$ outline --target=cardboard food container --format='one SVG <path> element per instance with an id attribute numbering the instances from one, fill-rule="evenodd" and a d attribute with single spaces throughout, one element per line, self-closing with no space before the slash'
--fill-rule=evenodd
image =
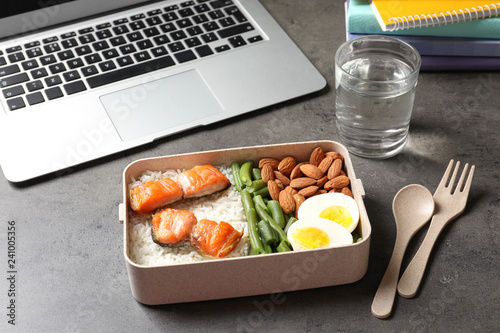
<path id="1" fill-rule="evenodd" d="M 361 181 L 356 178 L 347 149 L 342 145 L 333 141 L 314 141 L 227 149 L 168 156 L 138 160 L 126 167 L 123 174 L 123 203 L 119 205 L 119 217 L 124 226 L 124 255 L 132 293 L 139 302 L 150 305 L 177 303 L 239 297 L 263 294 L 268 294 L 353 283 L 361 279 L 366 274 L 368 263 L 371 231 L 371 227 L 363 201 L 364 193 Z M 344 155 L 344 170 L 351 181 L 351 190 L 360 210 L 360 219 L 357 230 L 361 237 L 361 241 L 351 245 L 333 248 L 327 248 L 297 252 L 288 252 L 219 259 L 197 262 L 158 266 L 144 266 L 134 263 L 129 256 L 129 217 L 130 213 L 128 187 L 132 177 L 138 178 L 145 170 L 189 169 L 196 165 L 211 164 L 217 166 L 223 165 L 230 166 L 235 160 L 241 163 L 251 160 L 257 165 L 260 159 L 266 157 L 281 159 L 287 156 L 294 156 L 299 161 L 307 161 L 311 153 L 316 147 L 322 147 L 324 151 L 336 151 Z"/>

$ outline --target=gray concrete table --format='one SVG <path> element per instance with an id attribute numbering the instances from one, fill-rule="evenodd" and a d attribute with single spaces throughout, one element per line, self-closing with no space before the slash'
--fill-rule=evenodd
<path id="1" fill-rule="evenodd" d="M 345 39 L 343 1 L 263 0 L 263 3 L 329 82 L 324 91 L 213 125 L 183 133 L 155 143 L 78 167 L 61 177 L 43 177 L 27 184 L 15 185 L 0 177 L 0 309 L 0 331 L 27 332 L 200 332 L 320 332 L 491 332 L 500 330 L 500 238 L 499 229 L 500 160 L 499 156 L 500 136 L 500 72 L 423 72 L 420 77 L 408 145 L 398 157 L 380 161 L 351 156 L 357 176 L 362 180 L 366 193 L 365 202 L 373 230 L 368 270 L 364 278 L 354 284 L 285 293 L 278 302 L 272 302 L 269 295 L 232 299 L 150 307 L 141 304 L 132 297 L 124 264 L 122 226 L 118 220 L 118 205 L 122 198 L 121 175 L 126 165 L 139 158 L 242 146 L 315 140 L 337 140 L 334 112 L 334 52 Z M 393 314 L 388 320 L 378 320 L 370 314 L 371 302 L 390 258 L 396 232 L 391 209 L 392 198 L 406 184 L 419 183 L 434 191 L 448 162 L 451 158 L 476 164 L 477 169 L 468 205 L 464 214 L 445 229 L 434 250 L 421 290 L 415 299 L 396 298 Z M 9 221 L 16 221 L 16 326 L 9 325 L 9 288 L 7 240 Z M 404 266 L 425 235 L 425 228 L 415 236 L 405 258 Z"/>

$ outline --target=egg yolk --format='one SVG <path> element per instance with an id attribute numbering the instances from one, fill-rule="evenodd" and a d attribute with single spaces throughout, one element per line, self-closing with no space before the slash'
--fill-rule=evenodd
<path id="1" fill-rule="evenodd" d="M 319 217 L 333 221 L 343 226 L 348 229 L 353 222 L 352 216 L 346 208 L 341 206 L 332 206 L 327 208 L 320 213 Z"/>
<path id="2" fill-rule="evenodd" d="M 300 228 L 294 231 L 292 235 L 295 241 L 303 247 L 308 249 L 312 249 L 324 247 L 330 245 L 330 239 L 327 233 L 317 228 L 313 227 L 306 227 Z"/>

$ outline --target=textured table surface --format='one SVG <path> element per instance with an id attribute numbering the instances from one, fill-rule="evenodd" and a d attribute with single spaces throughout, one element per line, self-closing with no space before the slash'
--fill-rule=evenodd
<path id="1" fill-rule="evenodd" d="M 0 174 L 0 309 L 0 331 L 35 332 L 178 332 L 322 332 L 491 332 L 500 330 L 500 230 L 499 226 L 500 186 L 499 130 L 500 126 L 500 72 L 425 72 L 420 75 L 408 146 L 399 156 L 381 161 L 351 157 L 356 174 L 363 183 L 366 194 L 365 203 L 373 229 L 368 270 L 365 276 L 355 284 L 284 293 L 278 300 L 270 295 L 150 307 L 138 303 L 131 294 L 123 254 L 123 228 L 118 219 L 118 206 L 122 199 L 121 177 L 123 169 L 131 162 L 141 158 L 242 146 L 316 140 L 338 140 L 335 125 L 334 100 L 334 52 L 345 39 L 343 1 L 321 0 L 263 0 L 262 2 L 328 81 L 328 87 L 316 94 L 297 99 L 229 120 L 174 136 L 151 145 L 138 148 L 79 167 L 61 177 L 46 177 L 21 185 L 11 184 Z M 385 320 L 376 319 L 370 312 L 372 300 L 390 258 L 396 232 L 391 209 L 392 200 L 397 191 L 407 184 L 419 183 L 434 191 L 450 159 L 476 164 L 476 174 L 465 213 L 444 230 L 436 245 L 420 291 L 415 299 L 396 298 L 392 317 Z M 8 324 L 9 317 L 7 231 L 9 221 L 16 221 L 16 326 Z M 412 240 L 403 264 L 407 263 L 425 235 L 426 226 Z"/>

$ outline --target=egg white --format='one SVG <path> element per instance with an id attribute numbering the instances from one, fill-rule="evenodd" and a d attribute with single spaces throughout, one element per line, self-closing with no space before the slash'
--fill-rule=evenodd
<path id="1" fill-rule="evenodd" d="M 353 238 L 350 232 L 348 232 L 346 228 L 330 220 L 325 219 L 317 217 L 308 218 L 294 222 L 290 227 L 287 232 L 287 237 L 294 251 L 302 251 L 310 249 L 305 247 L 301 244 L 297 242 L 293 235 L 296 230 L 307 227 L 312 227 L 321 230 L 327 234 L 330 240 L 330 244 L 324 247 L 336 247 L 341 246 L 348 245 L 353 243 Z"/>
<path id="2" fill-rule="evenodd" d="M 352 225 L 346 230 L 350 233 L 355 230 L 359 221 L 359 209 L 357 203 L 352 197 L 339 193 L 326 193 L 324 194 L 316 195 L 308 198 L 300 205 L 297 216 L 299 220 L 304 219 L 308 219 L 318 217 L 323 210 L 333 206 L 343 206 L 348 210 L 353 220 Z"/>

